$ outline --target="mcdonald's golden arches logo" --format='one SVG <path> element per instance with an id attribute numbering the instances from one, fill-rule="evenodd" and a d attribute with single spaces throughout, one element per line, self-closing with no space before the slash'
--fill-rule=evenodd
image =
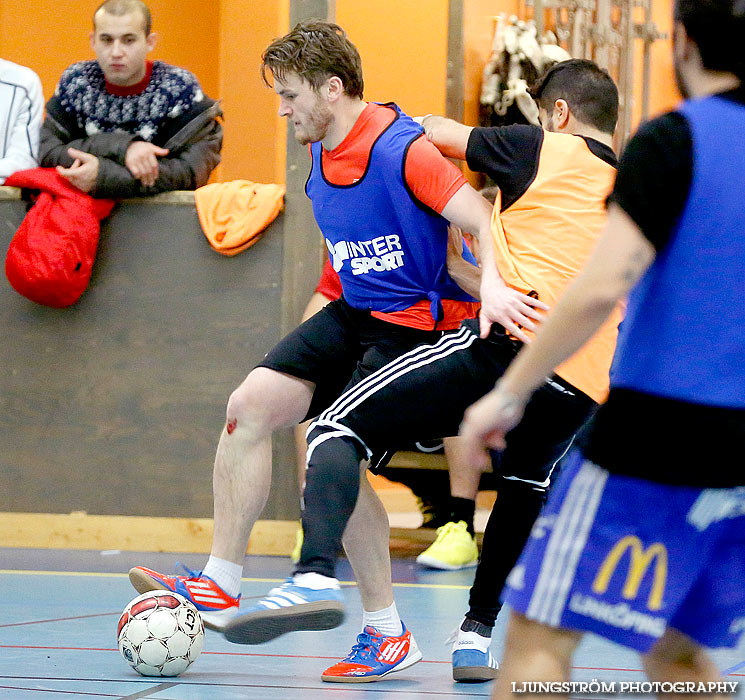
<path id="1" fill-rule="evenodd" d="M 630 559 L 626 579 L 622 591 L 622 595 L 625 599 L 630 600 L 636 597 L 643 578 L 654 560 L 655 564 L 653 578 L 653 584 L 646 604 L 649 610 L 659 610 L 663 604 L 663 595 L 666 583 L 668 564 L 667 550 L 663 544 L 658 542 L 651 544 L 646 550 L 637 536 L 629 535 L 618 541 L 610 551 L 604 560 L 593 582 L 592 589 L 596 594 L 602 594 L 606 592 L 611 579 L 617 568 L 621 559 L 626 551 L 630 551 Z"/>

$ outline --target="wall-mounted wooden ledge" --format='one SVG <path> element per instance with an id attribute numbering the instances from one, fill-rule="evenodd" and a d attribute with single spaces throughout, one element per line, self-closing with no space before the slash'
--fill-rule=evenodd
<path id="1" fill-rule="evenodd" d="M 207 518 L 199 519 L 160 517 L 91 515 L 81 512 L 67 514 L 21 513 L 2 512 L 0 516 L 0 541 L 4 547 L 55 549 L 69 549 L 209 553 L 212 541 L 213 521 Z M 294 547 L 298 522 L 260 520 L 255 524 L 246 553 L 261 555 L 289 555 Z"/>
<path id="2" fill-rule="evenodd" d="M 114 516 L 92 515 L 82 512 L 65 514 L 23 513 L 0 512 L 0 541 L 3 547 L 41 549 L 145 551 L 150 552 L 198 553 L 209 554 L 211 546 L 213 529 L 213 519 L 131 516 Z M 288 556 L 295 546 L 298 521 L 259 520 L 253 527 L 246 554 Z M 393 527 L 391 531 L 391 551 L 394 556 L 415 556 L 435 540 L 436 530 L 423 528 L 415 529 Z M 481 543 L 482 534 L 477 532 L 477 542 Z"/>
<path id="3" fill-rule="evenodd" d="M 138 203 L 165 204 L 174 204 L 181 205 L 185 204 L 194 205 L 194 191 L 172 191 L 146 197 L 122 200 L 123 203 L 128 202 Z M 0 200 L 16 200 L 21 199 L 21 189 L 16 187 L 0 186 Z"/>

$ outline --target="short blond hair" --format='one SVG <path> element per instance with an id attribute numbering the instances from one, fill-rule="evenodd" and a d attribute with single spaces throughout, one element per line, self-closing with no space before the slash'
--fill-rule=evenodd
<path id="1" fill-rule="evenodd" d="M 95 11 L 93 17 L 93 22 L 94 32 L 96 29 L 95 19 L 98 12 L 102 10 L 113 16 L 122 16 L 134 12 L 138 12 L 143 16 L 145 36 L 147 36 L 151 33 L 152 25 L 152 19 L 150 10 L 146 4 L 140 0 L 104 0 Z"/>

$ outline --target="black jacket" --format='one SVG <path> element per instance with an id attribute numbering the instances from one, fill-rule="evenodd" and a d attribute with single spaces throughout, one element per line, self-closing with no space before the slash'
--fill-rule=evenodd
<path id="1" fill-rule="evenodd" d="M 167 129 L 161 129 L 154 144 L 170 150 L 168 156 L 159 159 L 159 176 L 152 187 L 144 187 L 138 179 L 134 178 L 124 164 L 128 146 L 140 137 L 123 131 L 103 132 L 89 135 L 78 125 L 74 115 L 62 109 L 57 96 L 53 96 L 46 105 L 47 115 L 42 125 L 39 157 L 42 167 L 68 166 L 74 162 L 66 150 L 71 147 L 99 157 L 99 169 L 96 184 L 89 194 L 98 198 L 128 198 L 150 195 L 173 190 L 193 190 L 206 184 L 210 174 L 220 161 L 220 152 L 222 144 L 222 127 L 218 120 L 222 113 L 218 102 L 206 97 L 191 109 L 170 122 Z"/>

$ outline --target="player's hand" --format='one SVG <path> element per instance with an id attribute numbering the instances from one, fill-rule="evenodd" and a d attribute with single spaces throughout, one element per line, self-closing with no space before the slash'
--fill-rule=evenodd
<path id="1" fill-rule="evenodd" d="M 414 117 L 414 121 L 421 125 L 428 140 L 433 141 L 432 135 L 434 129 L 443 124 L 448 122 L 447 118 L 431 114 L 427 114 L 419 117 Z"/>
<path id="2" fill-rule="evenodd" d="M 490 450 L 504 450 L 506 434 L 520 422 L 526 406 L 523 400 L 501 390 L 498 386 L 466 410 L 459 434 L 462 439 L 462 448 L 464 452 L 464 462 L 478 469 L 486 469 L 490 463 Z"/>
<path id="3" fill-rule="evenodd" d="M 159 167 L 158 158 L 168 155 L 169 150 L 155 145 L 146 141 L 133 141 L 128 148 L 125 157 L 125 165 L 132 175 L 132 176 L 141 181 L 142 185 L 146 187 L 151 187 L 157 179 L 159 172 Z"/>
<path id="4" fill-rule="evenodd" d="M 533 331 L 537 330 L 535 321 L 541 321 L 543 317 L 542 311 L 548 311 L 549 307 L 544 302 L 524 294 L 506 285 L 496 272 L 482 271 L 481 291 L 480 334 L 481 338 L 487 338 L 493 323 L 500 323 L 509 334 L 525 343 L 530 340 L 523 329 Z"/>
<path id="5" fill-rule="evenodd" d="M 93 155 L 73 148 L 69 148 L 68 153 L 74 160 L 71 166 L 66 168 L 61 166 L 57 166 L 56 171 L 73 185 L 83 192 L 88 193 L 93 189 L 96 183 L 99 169 L 99 161 L 97 157 Z"/>

